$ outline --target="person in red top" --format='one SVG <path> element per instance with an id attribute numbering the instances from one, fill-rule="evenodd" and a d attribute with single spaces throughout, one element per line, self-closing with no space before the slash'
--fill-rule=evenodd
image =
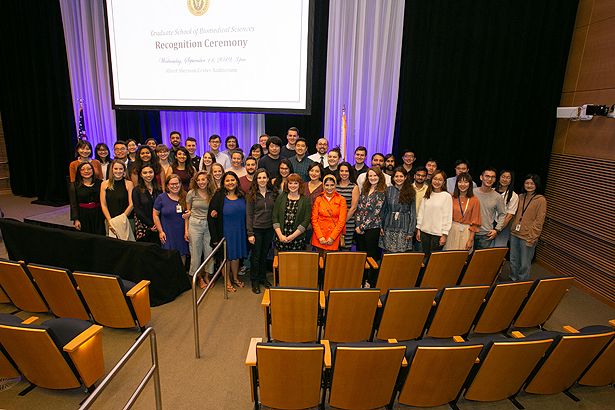
<path id="1" fill-rule="evenodd" d="M 334 251 L 339 249 L 340 238 L 346 224 L 347 208 L 346 201 L 335 189 L 337 183 L 336 178 L 332 175 L 326 175 L 323 180 L 324 190 L 315 200 L 312 210 L 312 223 L 313 231 L 311 243 L 315 247 L 322 251 Z"/>
<path id="2" fill-rule="evenodd" d="M 444 250 L 465 250 L 472 251 L 475 233 L 479 231 L 481 226 L 480 203 L 478 199 L 473 192 L 473 182 L 470 174 L 463 172 L 456 176 L 456 181 L 454 190 L 452 194 L 453 203 L 452 220 L 452 227 L 449 232 Z"/>
<path id="3" fill-rule="evenodd" d="M 253 180 L 255 172 L 257 168 L 257 161 L 254 157 L 250 156 L 245 160 L 245 168 L 246 174 L 239 178 L 240 188 L 246 195 L 249 190 Z"/>
<path id="4" fill-rule="evenodd" d="M 79 141 L 76 146 L 75 150 L 77 159 L 73 161 L 69 164 L 69 179 L 71 183 L 76 181 L 75 180 L 77 172 L 77 167 L 82 163 L 86 162 L 91 164 L 94 171 L 95 177 L 100 180 L 103 180 L 102 167 L 100 162 L 95 159 L 91 159 L 92 155 L 92 147 L 89 141 Z"/>

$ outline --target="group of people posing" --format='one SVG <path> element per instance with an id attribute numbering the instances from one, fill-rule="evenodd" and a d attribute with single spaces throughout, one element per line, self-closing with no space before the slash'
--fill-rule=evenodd
<path id="1" fill-rule="evenodd" d="M 249 271 L 253 293 L 260 293 L 260 286 L 271 286 L 266 276 L 268 255 L 273 242 L 275 251 L 315 249 L 320 252 L 357 249 L 378 260 L 382 253 L 421 251 L 428 257 L 433 251 L 482 249 L 499 246 L 510 246 L 511 280 L 529 279 L 531 263 L 546 213 L 546 198 L 540 194 L 540 177 L 534 173 L 524 177 L 522 194 L 514 193 L 514 173 L 510 170 L 484 169 L 480 175 L 480 187 L 472 180 L 467 160 L 455 161 L 455 176 L 448 178 L 432 158 L 423 166 L 415 165 L 415 153 L 408 149 L 401 153 L 402 164 L 396 167 L 394 155 L 372 154 L 370 168 L 365 164 L 367 148 L 355 148 L 354 165 L 342 160 L 339 148 L 329 149 L 326 138 L 318 139 L 315 154 L 307 155 L 307 142 L 294 127 L 287 131 L 287 144 L 275 136 L 261 135 L 246 157 L 235 136 L 226 137 L 224 151 L 220 135 L 209 137 L 209 150 L 198 157 L 195 138 L 187 138 L 183 147 L 179 132 L 170 133 L 171 148 L 150 138 L 140 147 L 133 139 L 114 143 L 114 160 L 105 144 L 98 144 L 93 150 L 88 141 L 80 141 L 76 148 L 77 159 L 69 165 L 71 218 L 77 230 L 129 240 L 159 243 L 164 249 L 177 250 L 185 261 L 190 254 L 189 274 L 194 275 L 203 260 L 225 237 L 229 270 L 228 290 L 233 292 L 245 286 L 239 275 L 241 264 Z M 212 260 L 198 279 L 201 287 L 206 287 L 215 266 Z M 364 287 L 375 286 L 375 273 L 364 277 Z"/>

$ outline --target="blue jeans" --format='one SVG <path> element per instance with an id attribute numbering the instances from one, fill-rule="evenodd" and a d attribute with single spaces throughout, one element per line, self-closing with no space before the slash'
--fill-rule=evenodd
<path id="1" fill-rule="evenodd" d="M 510 279 L 514 281 L 525 281 L 530 279 L 530 275 L 531 265 L 535 250 L 536 244 L 529 246 L 526 241 L 511 235 L 510 240 L 510 258 L 511 270 Z"/>
<path id="2" fill-rule="evenodd" d="M 494 241 L 494 247 L 509 247 L 508 242 L 510 238 L 510 224 L 500 232 L 496 237 Z"/>
<path id="3" fill-rule="evenodd" d="M 486 235 L 480 235 L 476 234 L 474 238 L 474 248 L 475 250 L 493 248 L 494 246 L 494 240 L 491 240 L 487 239 Z"/>
<path id="4" fill-rule="evenodd" d="M 206 218 L 201 219 L 191 216 L 189 220 L 189 227 L 188 231 L 189 237 L 189 247 L 191 258 L 189 273 L 192 277 L 200 265 L 202 260 L 201 256 L 207 257 L 212 251 L 210 244 L 210 235 Z M 205 271 L 210 274 L 213 273 L 213 268 L 214 262 L 212 258 L 205 267 Z"/>

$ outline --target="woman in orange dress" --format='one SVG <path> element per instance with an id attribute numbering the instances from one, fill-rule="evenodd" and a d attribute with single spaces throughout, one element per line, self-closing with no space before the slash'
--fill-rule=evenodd
<path id="1" fill-rule="evenodd" d="M 347 208 L 346 200 L 335 190 L 337 181 L 333 175 L 326 175 L 323 180 L 324 191 L 315 200 L 312 210 L 312 223 L 313 231 L 311 243 L 313 246 L 323 251 L 333 251 L 338 250 L 341 236 L 346 224 Z"/>

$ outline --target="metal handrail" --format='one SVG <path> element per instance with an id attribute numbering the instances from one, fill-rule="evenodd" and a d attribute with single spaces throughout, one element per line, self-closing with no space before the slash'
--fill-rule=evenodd
<path id="1" fill-rule="evenodd" d="M 78 410 L 84 410 L 89 409 L 102 392 L 133 355 L 146 339 L 150 338 L 150 345 L 152 365 L 147 373 L 122 409 L 126 410 L 131 408 L 151 378 L 154 377 L 154 385 L 156 404 L 156 409 L 161 410 L 162 408 L 160 380 L 156 336 L 154 329 L 152 327 L 148 327 L 123 356 L 95 390 L 87 398 Z"/>
<path id="2" fill-rule="evenodd" d="M 200 341 L 199 339 L 200 333 L 198 317 L 198 307 L 201 303 L 206 295 L 213 286 L 220 274 L 226 266 L 227 260 L 227 246 L 226 239 L 222 238 L 220 242 L 205 259 L 193 275 L 192 280 L 192 291 L 193 313 L 194 328 L 195 348 L 195 355 L 198 360 L 200 357 Z M 198 276 L 215 255 L 222 247 L 223 250 L 224 258 L 219 268 L 218 268 L 201 295 L 197 299 L 197 285 L 196 285 Z M 224 299 L 228 299 L 228 295 L 227 286 L 228 276 L 224 274 Z"/>

